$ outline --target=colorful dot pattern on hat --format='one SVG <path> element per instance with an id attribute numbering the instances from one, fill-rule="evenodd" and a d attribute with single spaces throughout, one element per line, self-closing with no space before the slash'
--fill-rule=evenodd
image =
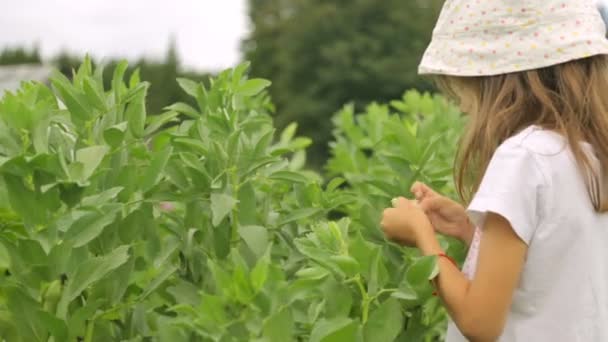
<path id="1" fill-rule="evenodd" d="M 599 54 L 608 54 L 608 41 L 606 37 L 606 27 L 594 0 L 572 0 L 568 1 L 544 0 L 521 1 L 511 0 L 446 0 L 434 30 L 432 40 L 423 57 L 418 71 L 422 74 L 441 74 L 467 76 L 493 75 L 540 68 L 562 63 Z"/>

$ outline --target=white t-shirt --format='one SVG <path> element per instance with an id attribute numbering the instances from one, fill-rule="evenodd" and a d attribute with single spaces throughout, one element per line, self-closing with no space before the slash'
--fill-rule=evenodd
<path id="1" fill-rule="evenodd" d="M 496 213 L 507 219 L 516 233 L 528 246 L 526 259 L 500 341 L 511 342 L 601 342 L 608 341 L 608 215 L 595 212 L 582 176 L 564 138 L 557 133 L 530 126 L 504 142 L 496 151 L 488 167 L 481 184 L 468 209 L 469 215 L 478 227 L 482 227 L 486 212 Z M 473 277 L 477 260 L 475 248 L 471 248 L 464 266 Z M 467 341 L 450 321 L 446 342 Z M 583 147 L 591 151 L 591 146 L 583 142 Z"/>

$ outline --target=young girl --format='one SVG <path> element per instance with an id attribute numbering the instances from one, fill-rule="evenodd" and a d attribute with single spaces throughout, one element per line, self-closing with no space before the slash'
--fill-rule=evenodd
<path id="1" fill-rule="evenodd" d="M 594 0 L 447 0 L 435 28 L 432 41 L 420 65 L 420 73 L 437 75 L 440 87 L 460 104 L 462 110 L 469 114 L 469 122 L 456 159 L 455 180 L 460 196 L 468 205 L 468 210 L 417 182 L 412 189 L 417 201 L 397 198 L 393 207 L 385 210 L 381 224 L 387 236 L 406 245 L 415 246 L 425 255 L 437 255 L 440 272 L 433 282 L 451 318 L 446 341 L 503 341 L 597 342 L 608 341 L 608 59 L 606 27 Z M 442 250 L 434 234 L 434 230 L 463 239 L 470 247 L 463 274 Z"/>

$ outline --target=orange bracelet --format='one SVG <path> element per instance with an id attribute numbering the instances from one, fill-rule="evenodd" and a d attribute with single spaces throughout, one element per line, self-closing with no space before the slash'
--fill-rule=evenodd
<path id="1" fill-rule="evenodd" d="M 437 256 L 439 257 L 443 257 L 449 260 L 454 266 L 458 268 L 458 266 L 455 260 L 449 256 L 445 253 L 438 253 Z M 438 295 L 437 291 L 435 291 L 431 294 L 434 296 L 436 296 Z"/>
<path id="2" fill-rule="evenodd" d="M 436 255 L 439 257 L 443 257 L 449 260 L 454 266 L 458 268 L 458 266 L 455 260 L 449 256 L 445 253 L 440 253 Z"/>

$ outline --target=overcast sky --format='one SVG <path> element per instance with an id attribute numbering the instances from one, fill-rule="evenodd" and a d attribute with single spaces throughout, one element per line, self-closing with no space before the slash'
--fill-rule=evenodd
<path id="1" fill-rule="evenodd" d="M 170 35 L 174 34 L 182 62 L 187 67 L 205 70 L 215 70 L 232 66 L 240 60 L 239 43 L 248 31 L 249 25 L 246 10 L 246 0 L 0 0 L 0 49 L 7 46 L 32 46 L 37 43 L 44 57 L 53 56 L 63 48 L 81 55 L 88 52 L 97 58 L 116 57 L 138 58 L 142 56 L 161 58 L 165 55 Z"/>

